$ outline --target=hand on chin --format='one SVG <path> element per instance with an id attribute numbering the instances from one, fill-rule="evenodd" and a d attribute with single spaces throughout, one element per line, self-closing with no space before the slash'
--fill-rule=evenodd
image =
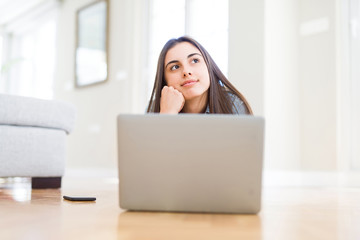
<path id="1" fill-rule="evenodd" d="M 175 114 L 179 113 L 182 109 L 185 103 L 185 99 L 182 93 L 173 87 L 164 86 L 161 92 L 160 107 L 160 113 Z"/>

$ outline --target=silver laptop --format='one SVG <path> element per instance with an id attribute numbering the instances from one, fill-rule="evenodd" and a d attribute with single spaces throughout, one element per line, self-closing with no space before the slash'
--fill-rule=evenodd
<path id="1" fill-rule="evenodd" d="M 260 211 L 263 156 L 264 128 L 264 119 L 260 117 L 232 115 L 202 114 L 188 114 L 170 115 L 149 114 L 145 115 L 118 115 L 118 154 L 120 207 L 123 209 L 145 211 L 198 212 L 256 214 Z"/>

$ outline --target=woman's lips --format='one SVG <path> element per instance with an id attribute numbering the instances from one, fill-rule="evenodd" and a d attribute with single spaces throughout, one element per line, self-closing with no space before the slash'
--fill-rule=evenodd
<path id="1" fill-rule="evenodd" d="M 195 80 L 188 80 L 186 81 L 180 86 L 184 87 L 191 86 L 195 84 L 196 83 L 198 82 Z"/>

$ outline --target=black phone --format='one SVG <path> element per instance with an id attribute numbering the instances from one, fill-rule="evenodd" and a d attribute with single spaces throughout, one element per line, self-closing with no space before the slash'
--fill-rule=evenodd
<path id="1" fill-rule="evenodd" d="M 73 201 L 95 201 L 96 199 L 96 197 L 77 197 L 65 196 L 64 194 L 63 198 L 66 200 Z"/>

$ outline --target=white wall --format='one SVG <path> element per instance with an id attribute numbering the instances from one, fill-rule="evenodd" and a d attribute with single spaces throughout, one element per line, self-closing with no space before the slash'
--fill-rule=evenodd
<path id="1" fill-rule="evenodd" d="M 314 170 L 324 171 L 337 169 L 337 153 L 338 109 L 337 105 L 339 96 L 336 90 L 337 80 L 337 65 L 336 22 L 338 21 L 335 9 L 336 0 L 267 0 L 245 1 L 230 0 L 229 8 L 230 12 L 229 78 L 248 99 L 254 109 L 255 115 L 264 115 L 266 120 L 265 168 L 275 170 Z"/>
<path id="2" fill-rule="evenodd" d="M 265 148 L 266 158 L 265 167 L 268 169 L 275 169 L 298 170 L 300 166 L 299 111 L 299 76 L 298 45 L 299 47 L 298 33 L 298 4 L 297 0 L 267 0 L 265 6 L 265 33 L 266 37 L 265 48 L 265 98 L 266 134 L 266 143 Z"/>
<path id="3" fill-rule="evenodd" d="M 229 79 L 248 99 L 256 115 L 266 116 L 266 149 L 265 168 L 275 170 L 336 170 L 337 166 L 336 148 L 337 144 L 337 101 L 336 28 L 335 0 L 312 1 L 308 0 L 259 0 L 251 1 L 229 0 Z M 147 9 L 146 0 L 111 0 L 110 14 L 109 79 L 106 83 L 80 89 L 74 89 L 75 14 L 77 9 L 92 1 L 90 0 L 65 0 L 59 15 L 59 25 L 58 50 L 55 97 L 73 102 L 79 110 L 75 130 L 68 138 L 68 161 L 67 166 L 72 168 L 79 167 L 116 168 L 116 116 L 120 113 L 142 113 L 146 105 L 143 68 L 146 54 Z M 319 19 L 323 21 L 317 25 Z"/>
<path id="4" fill-rule="evenodd" d="M 316 1 L 306 0 L 301 0 L 299 3 L 299 16 L 300 30 L 303 30 L 299 38 L 299 83 L 300 105 L 300 141 L 301 163 L 302 169 L 309 170 L 336 170 L 337 166 L 336 149 L 337 109 L 337 104 L 336 79 L 337 75 L 336 68 L 336 20 L 335 0 L 320 0 Z M 313 31 L 306 31 L 303 29 L 309 29 Z"/>
<path id="5" fill-rule="evenodd" d="M 83 88 L 74 88 L 74 64 L 76 11 L 93 0 L 65 0 L 59 12 L 58 49 L 55 94 L 55 98 L 62 99 L 73 103 L 77 107 L 78 115 L 74 132 L 68 136 L 68 146 L 67 167 L 74 168 L 80 167 L 85 168 L 97 167 L 102 168 L 115 168 L 117 164 L 116 129 L 116 116 L 120 113 L 129 113 L 144 112 L 145 106 L 141 96 L 145 96 L 140 87 L 143 81 L 141 72 L 142 64 L 143 46 L 140 39 L 145 39 L 142 32 L 145 17 L 144 10 L 145 5 L 139 4 L 143 1 L 123 0 L 115 0 L 110 2 L 109 74 L 109 80 L 105 83 Z"/>
<path id="6" fill-rule="evenodd" d="M 256 115 L 265 116 L 266 123 L 265 144 L 265 169 L 297 170 L 300 166 L 299 146 L 299 118 L 298 67 L 298 5 L 296 0 L 270 0 L 244 1 L 230 0 L 229 8 L 230 12 L 230 19 L 229 36 L 230 40 L 229 51 L 229 78 L 235 85 L 248 99 Z"/>
<path id="7" fill-rule="evenodd" d="M 343 93 L 351 96 L 348 102 L 350 107 L 350 115 L 348 119 L 352 119 L 350 121 L 346 121 L 351 127 L 350 131 L 348 131 L 351 141 L 350 155 L 351 161 L 351 167 L 360 170 L 360 110 L 359 106 L 360 98 L 360 67 L 359 69 L 360 61 L 360 1 L 354 0 L 349 0 L 349 6 L 343 6 L 343 9 L 350 9 L 347 11 L 350 15 L 351 21 L 347 30 L 348 39 L 350 52 L 348 58 L 351 64 L 348 64 L 350 80 L 347 85 L 342 85 L 343 89 L 349 90 Z"/>
<path id="8" fill-rule="evenodd" d="M 229 79 L 235 86 L 245 97 L 249 102 L 255 115 L 264 115 L 264 52 L 265 40 L 264 15 L 265 11 L 264 6 L 264 0 L 247 1 L 229 0 L 229 56 L 228 65 Z"/>

